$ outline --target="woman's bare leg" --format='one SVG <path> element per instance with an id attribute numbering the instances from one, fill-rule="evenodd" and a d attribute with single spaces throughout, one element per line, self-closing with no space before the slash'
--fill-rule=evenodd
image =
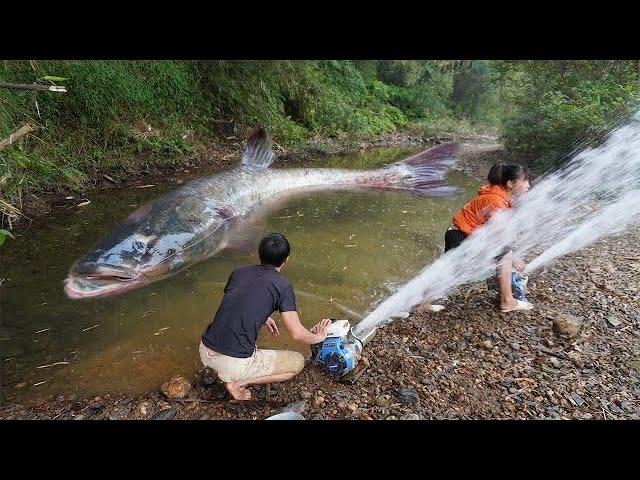
<path id="1" fill-rule="evenodd" d="M 512 251 L 503 256 L 497 267 L 496 273 L 496 277 L 500 293 L 500 309 L 509 309 L 514 308 L 517 304 L 517 300 L 513 297 L 512 286 Z"/>

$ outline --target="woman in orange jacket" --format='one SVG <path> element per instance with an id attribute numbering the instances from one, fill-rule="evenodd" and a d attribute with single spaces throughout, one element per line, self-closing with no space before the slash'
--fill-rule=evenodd
<path id="1" fill-rule="evenodd" d="M 488 176 L 489 184 L 483 186 L 478 190 L 478 195 L 466 204 L 453 218 L 452 224 L 445 234 L 445 252 L 458 246 L 476 229 L 487 222 L 497 211 L 511 208 L 513 197 L 524 193 L 529 190 L 529 170 L 524 166 L 517 164 L 495 164 L 490 170 Z M 500 308 L 502 312 L 506 312 L 532 309 L 533 305 L 529 302 L 514 298 L 512 291 L 512 269 L 522 272 L 525 268 L 525 264 L 520 260 L 513 257 L 510 249 L 498 258 L 498 264 L 496 276 L 500 292 Z M 417 313 L 442 309 L 426 301 L 416 308 Z"/>

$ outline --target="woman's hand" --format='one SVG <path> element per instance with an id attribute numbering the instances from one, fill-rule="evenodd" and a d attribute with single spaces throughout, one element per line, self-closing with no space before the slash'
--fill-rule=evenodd
<path id="1" fill-rule="evenodd" d="M 522 260 L 514 258 L 512 261 L 512 264 L 515 269 L 519 272 L 521 273 L 525 271 L 526 265 Z"/>
<path id="2" fill-rule="evenodd" d="M 276 323 L 274 319 L 270 317 L 269 317 L 265 323 L 266 326 L 269 330 L 272 336 L 275 337 L 279 336 L 279 331 Z"/>

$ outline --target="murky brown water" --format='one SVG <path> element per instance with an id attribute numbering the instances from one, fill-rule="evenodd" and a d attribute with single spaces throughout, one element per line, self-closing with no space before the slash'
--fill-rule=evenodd
<path id="1" fill-rule="evenodd" d="M 172 374 L 192 375 L 200 366 L 197 347 L 203 330 L 216 311 L 227 276 L 237 266 L 257 263 L 257 255 L 239 251 L 224 252 L 172 277 L 117 297 L 74 302 L 65 297 L 62 283 L 71 264 L 139 205 L 178 185 L 169 183 L 151 188 L 98 192 L 90 196 L 92 203 L 29 231 L 22 237 L 3 245 L 0 278 L 6 278 L 0 290 L 0 401 L 74 393 L 81 395 L 144 391 L 156 388 Z M 461 188 L 460 196 L 449 198 L 426 198 L 398 192 L 317 192 L 288 201 L 280 210 L 270 213 L 263 221 L 264 230 L 284 232 L 293 246 L 290 261 L 283 271 L 293 284 L 301 317 L 307 327 L 324 317 L 349 318 L 354 322 L 442 252 L 444 233 L 455 210 L 476 192 L 477 182 L 457 171 L 448 173 L 449 182 Z M 417 148 L 391 148 L 307 161 L 304 166 L 360 168 L 375 168 L 412 155 Z M 259 347 L 292 348 L 304 352 L 306 347 L 293 343 L 282 324 L 280 338 L 272 339 L 264 330 L 259 337 Z"/>

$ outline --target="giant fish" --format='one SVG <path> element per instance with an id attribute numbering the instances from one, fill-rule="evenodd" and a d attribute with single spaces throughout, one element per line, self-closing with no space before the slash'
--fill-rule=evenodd
<path id="1" fill-rule="evenodd" d="M 267 132 L 260 127 L 247 141 L 240 167 L 192 181 L 140 207 L 104 238 L 89 252 L 74 263 L 65 282 L 65 293 L 72 299 L 101 297 L 120 293 L 167 277 L 187 267 L 212 256 L 231 246 L 234 231 L 240 228 L 244 220 L 261 212 L 279 201 L 317 189 L 393 189 L 431 196 L 453 195 L 457 190 L 445 183 L 444 174 L 451 165 L 456 147 L 455 143 L 444 143 L 386 167 L 369 171 L 341 169 L 308 168 L 268 169 L 275 158 Z"/>

